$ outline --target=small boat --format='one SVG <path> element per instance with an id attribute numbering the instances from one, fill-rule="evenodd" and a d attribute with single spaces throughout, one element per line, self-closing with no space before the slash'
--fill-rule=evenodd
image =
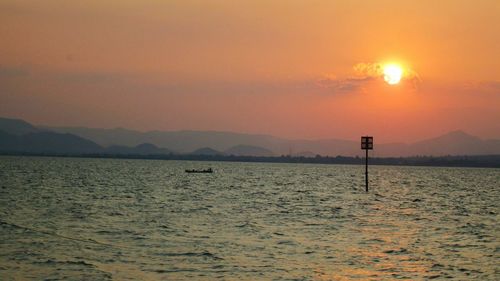
<path id="1" fill-rule="evenodd" d="M 191 169 L 186 169 L 185 172 L 188 173 L 213 173 L 213 172 L 212 168 L 208 168 L 210 169 L 199 170 Z"/>

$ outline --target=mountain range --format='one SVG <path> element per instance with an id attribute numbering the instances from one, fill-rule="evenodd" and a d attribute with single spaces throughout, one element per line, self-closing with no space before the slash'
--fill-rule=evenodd
<path id="1" fill-rule="evenodd" d="M 80 127 L 59 127 L 35 126 L 23 120 L 4 118 L 0 118 L 0 152 L 6 152 L 80 154 L 92 153 L 145 155 L 162 154 L 225 155 L 250 156 L 271 156 L 288 155 L 310 157 L 317 155 L 330 156 L 348 156 L 363 155 L 358 141 L 335 139 L 305 140 L 288 139 L 266 135 L 210 131 L 155 131 L 143 132 L 120 128 L 112 129 L 103 129 Z M 413 143 L 397 143 L 375 144 L 374 155 L 380 157 L 427 155 L 439 156 L 446 155 L 489 155 L 500 154 L 500 140 L 484 140 L 461 131 L 454 131 L 444 135 Z"/>

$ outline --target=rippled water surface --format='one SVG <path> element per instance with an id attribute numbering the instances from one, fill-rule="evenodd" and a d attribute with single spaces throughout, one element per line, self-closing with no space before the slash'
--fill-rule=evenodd
<path id="1" fill-rule="evenodd" d="M 370 168 L 372 189 L 368 194 L 364 192 L 364 166 L 242 163 L 56 158 L 0 157 L 0 280 L 171 280 L 389 280 L 393 279 L 414 280 L 442 279 L 473 280 L 500 280 L 500 228 L 498 222 L 500 207 L 500 169 L 399 167 L 375 166 Z M 212 174 L 186 174 L 185 169 L 210 167 L 216 171 Z"/>

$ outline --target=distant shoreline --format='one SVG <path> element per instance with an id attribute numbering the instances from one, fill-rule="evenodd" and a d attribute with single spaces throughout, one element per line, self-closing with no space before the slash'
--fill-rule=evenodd
<path id="1" fill-rule="evenodd" d="M 115 159 L 132 159 L 155 160 L 205 161 L 228 162 L 272 163 L 292 163 L 315 164 L 328 164 L 359 165 L 364 164 L 364 158 L 360 157 L 354 157 L 338 156 L 334 157 L 328 156 L 305 157 L 289 156 L 256 156 L 214 155 L 173 154 L 138 155 L 124 154 L 69 154 L 47 153 L 26 153 L 0 152 L 0 156 L 28 156 L 74 158 L 92 158 Z M 377 157 L 369 158 L 369 165 L 411 166 L 454 167 L 500 168 L 500 155 L 481 155 L 453 156 L 425 156 L 403 157 Z"/>

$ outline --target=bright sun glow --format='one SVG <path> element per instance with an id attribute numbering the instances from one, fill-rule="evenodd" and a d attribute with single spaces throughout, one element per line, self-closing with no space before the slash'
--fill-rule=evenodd
<path id="1" fill-rule="evenodd" d="M 401 79 L 403 74 L 403 70 L 401 66 L 394 64 L 388 64 L 383 67 L 384 80 L 390 85 L 394 85 L 399 83 Z"/>

